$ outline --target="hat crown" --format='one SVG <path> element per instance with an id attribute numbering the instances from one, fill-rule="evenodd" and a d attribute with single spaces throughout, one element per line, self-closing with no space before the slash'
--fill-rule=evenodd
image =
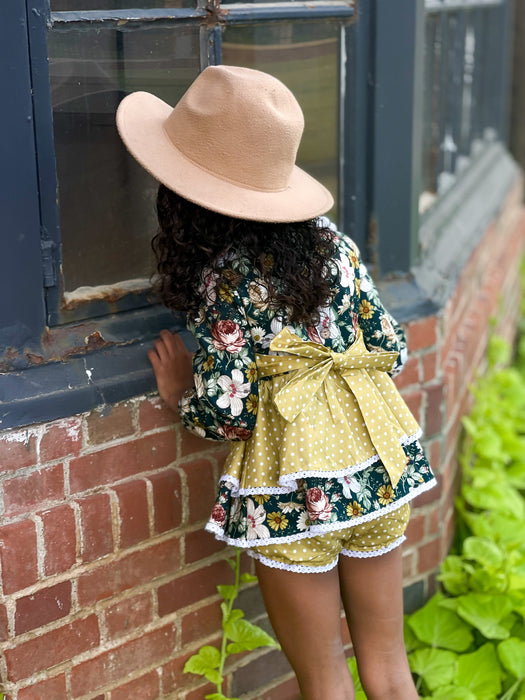
<path id="1" fill-rule="evenodd" d="M 286 189 L 295 164 L 296 156 L 304 127 L 304 118 L 299 104 L 289 89 L 276 78 L 256 70 L 231 66 L 210 66 L 199 75 L 164 122 L 164 130 L 173 144 L 185 157 L 204 170 L 226 181 L 241 185 L 245 188 L 277 193 Z"/>

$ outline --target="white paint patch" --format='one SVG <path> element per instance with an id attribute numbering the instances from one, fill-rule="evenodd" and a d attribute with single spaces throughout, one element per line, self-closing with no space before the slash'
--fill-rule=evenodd
<path id="1" fill-rule="evenodd" d="M 5 434 L 0 436 L 0 440 L 4 442 L 13 443 L 28 443 L 31 436 L 37 436 L 39 429 L 33 428 L 35 429 L 27 429 L 5 433 Z"/>

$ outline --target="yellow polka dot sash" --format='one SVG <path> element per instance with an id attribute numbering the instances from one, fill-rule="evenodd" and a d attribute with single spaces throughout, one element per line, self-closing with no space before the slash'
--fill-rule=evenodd
<path id="1" fill-rule="evenodd" d="M 308 476 L 341 476 L 357 471 L 380 457 L 395 488 L 408 460 L 401 445 L 419 433 L 419 427 L 387 373 L 393 366 L 397 357 L 397 352 L 371 352 L 366 349 L 360 330 L 354 343 L 341 354 L 317 343 L 302 340 L 286 327 L 271 342 L 270 349 L 280 355 L 256 355 L 260 392 L 256 427 L 251 438 L 244 442 L 232 443 L 230 455 L 225 465 L 225 473 L 234 478 L 245 493 L 263 493 L 266 487 L 270 492 L 293 487 L 292 479 Z"/>

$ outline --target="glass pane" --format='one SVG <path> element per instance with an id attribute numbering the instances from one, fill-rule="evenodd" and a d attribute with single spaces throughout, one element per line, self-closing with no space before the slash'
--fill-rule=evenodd
<path id="1" fill-rule="evenodd" d="M 197 0 L 136 0 L 135 2 L 132 0 L 50 0 L 51 11 L 57 12 L 62 11 L 75 12 L 93 10 L 118 10 L 135 9 L 168 8 L 195 7 Z"/>
<path id="2" fill-rule="evenodd" d="M 129 92 L 140 90 L 152 92 L 170 104 L 175 104 L 199 72 L 199 26 L 136 25 L 132 29 L 86 25 L 51 31 L 49 37 L 50 68 L 57 170 L 58 174 L 64 284 L 65 293 L 81 287 L 114 284 L 126 280 L 149 277 L 152 271 L 150 240 L 156 229 L 154 205 L 157 184 L 132 158 L 121 143 L 115 124 L 115 111 L 121 99 Z"/>
<path id="3" fill-rule="evenodd" d="M 329 215 L 337 221 L 337 202 L 339 158 L 338 120 L 339 108 L 339 45 L 340 27 L 336 22 L 285 22 L 226 26 L 222 47 L 223 64 L 244 66 L 264 71 L 277 77 L 293 91 L 305 114 L 305 130 L 298 155 L 297 164 L 322 182 L 333 194 L 336 205 Z"/>

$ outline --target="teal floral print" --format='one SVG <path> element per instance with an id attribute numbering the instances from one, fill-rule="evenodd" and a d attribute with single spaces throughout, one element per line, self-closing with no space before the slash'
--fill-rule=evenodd
<path id="1" fill-rule="evenodd" d="M 378 293 L 353 241 L 333 229 L 333 235 L 337 245 L 337 255 L 331 262 L 338 281 L 331 302 L 319 311 L 319 322 L 309 327 L 288 323 L 289 310 L 272 307 L 268 290 L 259 270 L 243 254 L 231 255 L 224 260 L 221 274 L 205 270 L 202 275 L 202 304 L 197 314 L 187 319 L 188 327 L 197 340 L 198 349 L 193 358 L 194 387 L 184 395 L 179 405 L 181 420 L 187 428 L 202 437 L 214 440 L 245 441 L 251 437 L 257 418 L 260 382 L 272 380 L 258 379 L 256 355 L 269 354 L 272 340 L 285 326 L 302 340 L 320 343 L 336 352 L 344 352 L 356 339 L 360 328 L 368 351 L 395 351 L 398 356 L 390 374 L 398 374 L 406 360 L 406 339 L 403 330 L 381 303 Z M 278 542 L 288 542 L 372 520 L 399 507 L 436 483 L 418 439 L 419 434 L 414 434 L 402 445 L 407 465 L 395 489 L 378 455 L 374 456 L 356 472 L 349 467 L 347 476 L 308 477 L 297 479 L 297 487 L 287 493 L 281 488 L 269 493 L 239 491 L 239 482 L 226 473 L 221 477 L 217 499 L 206 528 L 228 543 L 247 548 Z M 271 256 L 265 256 L 260 264 L 269 272 L 274 265 Z"/>

